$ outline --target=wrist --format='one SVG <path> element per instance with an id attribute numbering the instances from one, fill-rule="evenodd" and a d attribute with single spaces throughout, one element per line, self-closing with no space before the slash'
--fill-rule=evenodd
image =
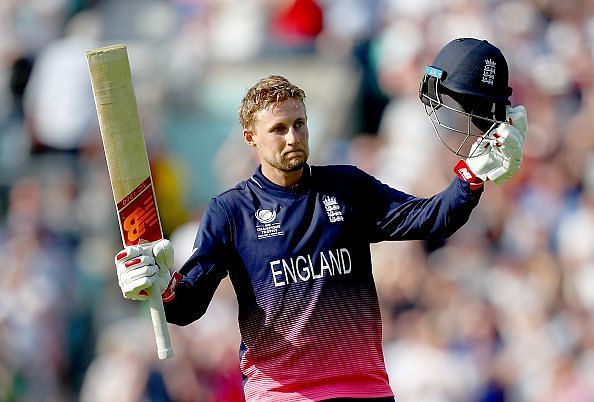
<path id="1" fill-rule="evenodd" d="M 468 165 L 465 160 L 460 160 L 454 167 L 454 172 L 457 176 L 457 177 L 466 182 L 469 183 L 470 190 L 477 190 L 483 188 L 484 184 L 483 180 L 476 176 L 476 174 L 472 171 Z"/>
<path id="2" fill-rule="evenodd" d="M 163 291 L 161 296 L 163 303 L 171 301 L 175 298 L 175 289 L 180 281 L 183 279 L 183 275 L 176 271 L 172 274 L 167 287 Z"/>

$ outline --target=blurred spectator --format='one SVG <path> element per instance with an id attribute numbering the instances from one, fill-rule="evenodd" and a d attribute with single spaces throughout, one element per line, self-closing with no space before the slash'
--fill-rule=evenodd
<path id="1" fill-rule="evenodd" d="M 81 12 L 71 19 L 66 27 L 66 35 L 62 38 L 54 41 L 42 50 L 36 60 L 25 96 L 25 114 L 33 137 L 35 150 L 50 149 L 68 151 L 78 150 L 89 141 L 88 136 L 91 132 L 96 133 L 98 125 L 95 120 L 93 99 L 84 56 L 86 50 L 97 47 L 100 31 L 98 16 L 92 12 Z"/>
<path id="2" fill-rule="evenodd" d="M 285 1 L 286 5 L 278 10 L 272 21 L 272 28 L 273 38 L 283 44 L 292 47 L 306 46 L 312 44 L 315 39 L 323 30 L 323 11 L 319 4 L 314 0 L 292 0 Z"/>
<path id="3" fill-rule="evenodd" d="M 12 63 L 10 67 L 9 91 L 9 96 L 3 112 L 0 112 L 0 188 L 0 192 L 4 192 L 4 185 L 26 169 L 31 144 L 31 140 L 26 134 L 24 122 L 24 111 L 23 98 L 30 76 L 33 63 L 28 57 L 23 56 L 19 56 Z"/>
<path id="4" fill-rule="evenodd" d="M 8 392 L 7 397 L 25 401 L 51 400 L 59 397 L 65 384 L 60 383 L 67 363 L 64 344 L 68 306 L 70 300 L 69 275 L 74 271 L 72 261 L 68 255 L 68 248 L 49 232 L 44 225 L 42 213 L 43 195 L 39 181 L 31 177 L 25 177 L 14 184 L 10 193 L 7 224 L 2 234 L 3 241 L 0 247 L 5 262 L 0 269 L 0 290 L 3 296 L 0 308 L 0 334 L 1 366 L 8 371 L 7 382 Z"/>

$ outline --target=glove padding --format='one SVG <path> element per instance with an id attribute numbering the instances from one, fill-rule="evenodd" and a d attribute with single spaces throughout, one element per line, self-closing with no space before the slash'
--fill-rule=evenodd
<path id="1" fill-rule="evenodd" d="M 466 158 L 466 163 L 470 170 L 479 178 L 484 181 L 488 179 L 498 184 L 502 184 L 514 176 L 521 166 L 525 138 L 527 131 L 527 116 L 524 106 L 520 105 L 513 108 L 508 105 L 506 116 L 508 123 L 502 123 L 488 136 L 483 137 L 476 141 L 471 148 L 470 155 L 477 154 L 481 155 L 479 156 Z"/>
<path id="2" fill-rule="evenodd" d="M 128 246 L 116 255 L 115 260 L 118 282 L 123 294 L 124 298 L 136 300 L 146 300 L 149 296 L 149 292 L 156 291 L 160 293 L 167 288 L 171 276 L 169 269 L 173 266 L 174 258 L 173 248 L 171 243 L 167 238 L 153 243 L 149 243 L 135 246 Z"/>

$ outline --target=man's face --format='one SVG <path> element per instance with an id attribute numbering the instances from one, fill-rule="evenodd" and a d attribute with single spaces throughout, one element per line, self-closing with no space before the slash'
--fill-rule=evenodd
<path id="1" fill-rule="evenodd" d="M 308 146 L 308 132 L 305 105 L 300 100 L 288 99 L 279 104 L 257 112 L 255 118 L 253 131 L 244 130 L 244 135 L 247 142 L 256 148 L 263 169 L 272 169 L 282 172 L 292 172 L 300 170 L 307 160 L 309 151 Z"/>

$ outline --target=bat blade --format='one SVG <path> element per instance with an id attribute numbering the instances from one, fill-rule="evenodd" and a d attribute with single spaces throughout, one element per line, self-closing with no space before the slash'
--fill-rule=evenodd
<path id="1" fill-rule="evenodd" d="M 86 52 L 87 61 L 105 154 L 119 222 L 122 241 L 125 246 L 154 242 L 163 238 L 147 153 L 134 91 L 127 50 L 125 44 L 117 44 L 92 50 Z M 173 353 L 159 289 L 151 289 L 149 300 L 152 321 L 156 339 L 158 358 L 163 359 L 171 357 Z"/>

